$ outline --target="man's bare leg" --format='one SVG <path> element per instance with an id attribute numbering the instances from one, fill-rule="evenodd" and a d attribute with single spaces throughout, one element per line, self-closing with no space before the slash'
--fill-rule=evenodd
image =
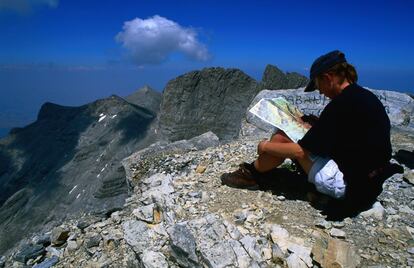
<path id="1" fill-rule="evenodd" d="M 254 162 L 254 166 L 258 172 L 266 172 L 278 166 L 284 162 L 285 158 L 278 157 L 265 153 L 259 155 L 258 159 Z M 289 143 L 294 142 L 282 131 L 280 130 L 271 137 L 270 142 L 275 143 Z"/>
<path id="2" fill-rule="evenodd" d="M 259 155 L 258 159 L 254 162 L 254 166 L 257 171 L 262 173 L 269 171 L 274 168 L 278 166 L 284 162 L 285 158 L 278 157 L 265 153 Z M 270 142 L 275 143 L 294 143 L 283 131 L 279 131 L 271 137 Z M 306 153 L 305 156 L 300 158 L 295 158 L 299 163 L 304 171 L 308 174 L 311 167 L 312 167 L 313 163 Z"/>

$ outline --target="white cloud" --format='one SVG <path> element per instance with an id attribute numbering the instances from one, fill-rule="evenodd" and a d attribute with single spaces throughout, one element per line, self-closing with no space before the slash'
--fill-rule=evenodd
<path id="1" fill-rule="evenodd" d="M 128 51 L 129 55 L 134 62 L 139 65 L 148 64 L 155 64 L 160 63 L 168 59 L 169 55 L 175 52 L 182 53 L 191 59 L 202 61 L 208 60 L 210 57 L 206 46 L 197 40 L 197 33 L 194 29 L 181 26 L 177 23 L 160 16 L 156 15 L 147 19 L 136 18 L 130 21 L 126 21 L 123 26 L 123 30 L 116 35 L 115 39 Z"/>
<path id="2" fill-rule="evenodd" d="M 54 8 L 58 6 L 59 0 L 0 0 L 0 11 L 3 10 L 10 10 L 21 14 L 30 13 L 33 9 L 34 8 L 38 6 L 46 6 L 52 8 Z"/>

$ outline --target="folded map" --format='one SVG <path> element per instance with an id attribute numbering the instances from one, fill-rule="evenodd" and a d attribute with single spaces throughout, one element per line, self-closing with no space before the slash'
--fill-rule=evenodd
<path id="1" fill-rule="evenodd" d="M 303 114 L 297 107 L 290 103 L 283 97 L 277 97 L 279 98 L 267 99 L 262 99 L 248 111 L 261 120 L 270 125 L 284 131 L 289 138 L 296 142 L 302 138 L 310 128 L 311 126 L 303 121 L 301 118 Z"/>

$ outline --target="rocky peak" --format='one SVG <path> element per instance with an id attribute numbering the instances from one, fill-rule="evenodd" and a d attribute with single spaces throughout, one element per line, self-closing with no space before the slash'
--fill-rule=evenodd
<path id="1" fill-rule="evenodd" d="M 159 118 L 159 128 L 162 136 L 171 141 L 190 138 L 199 135 L 208 131 L 213 131 L 221 139 L 227 140 L 232 138 L 237 137 L 245 111 L 250 102 L 258 91 L 257 85 L 256 81 L 238 69 L 206 68 L 202 70 L 190 72 L 169 81 L 163 92 L 163 96 Z"/>
<path id="2" fill-rule="evenodd" d="M 290 73 L 286 73 L 286 74 L 275 66 L 274 65 L 268 64 L 266 67 L 262 77 L 261 85 L 261 89 L 277 90 L 280 89 L 292 89 L 306 86 L 309 80 L 305 77 L 295 72 Z"/>
<path id="3" fill-rule="evenodd" d="M 150 86 L 146 85 L 145 86 L 139 89 L 126 97 L 124 99 L 130 103 L 143 107 L 151 111 L 155 114 L 159 111 L 161 101 L 162 97 L 162 93 L 159 92 L 153 89 Z"/>

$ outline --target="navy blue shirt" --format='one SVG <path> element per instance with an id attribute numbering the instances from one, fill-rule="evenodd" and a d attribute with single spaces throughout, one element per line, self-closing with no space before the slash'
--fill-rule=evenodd
<path id="1" fill-rule="evenodd" d="M 374 169 L 381 167 L 390 161 L 392 151 L 390 137 L 390 121 L 387 115 L 384 107 L 378 98 L 371 92 L 363 88 L 356 84 L 352 84 L 348 86 L 325 107 L 321 114 L 319 119 L 298 143 L 302 147 L 314 154 L 331 158 L 338 164 L 339 168 L 344 174 L 344 179 L 348 184 L 365 176 Z"/>

